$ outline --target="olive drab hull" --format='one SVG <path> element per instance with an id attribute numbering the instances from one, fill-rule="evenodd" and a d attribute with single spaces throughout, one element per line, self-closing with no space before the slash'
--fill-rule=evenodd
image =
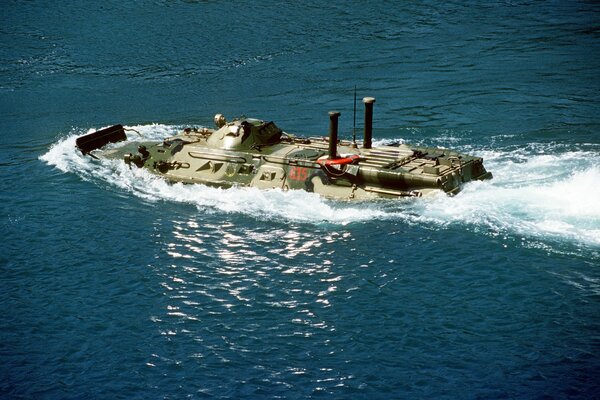
<path id="1" fill-rule="evenodd" d="M 482 158 L 459 153 L 448 149 L 397 145 L 371 147 L 371 129 L 373 98 L 365 98 L 365 136 L 361 147 L 350 141 L 338 141 L 337 136 L 338 112 L 330 112 L 330 129 L 328 137 L 298 137 L 285 133 L 272 122 L 245 118 L 227 122 L 221 114 L 215 116 L 216 129 L 188 128 L 177 135 L 160 141 L 144 141 L 130 142 L 121 146 L 105 148 L 107 144 L 126 140 L 125 128 L 118 125 L 78 138 L 77 147 L 84 153 L 98 158 L 121 159 L 133 168 L 144 168 L 173 182 L 195 183 L 222 187 L 247 186 L 263 189 L 303 190 L 336 199 L 360 199 L 406 197 L 417 197 L 435 192 L 457 193 L 464 183 L 474 180 L 490 179 L 491 175 L 484 167 Z"/>

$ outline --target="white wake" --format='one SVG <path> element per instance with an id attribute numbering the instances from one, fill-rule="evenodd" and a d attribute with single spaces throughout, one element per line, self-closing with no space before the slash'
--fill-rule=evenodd
<path id="1" fill-rule="evenodd" d="M 600 154 L 592 151 L 564 151 L 549 144 L 540 144 L 534 153 L 529 145 L 517 150 L 473 151 L 484 158 L 486 168 L 494 173 L 494 180 L 468 183 L 462 192 L 453 197 L 442 195 L 419 199 L 354 203 L 326 200 L 317 195 L 300 191 L 260 190 L 253 188 L 218 189 L 201 185 L 170 184 L 143 169 L 130 168 L 120 161 L 99 161 L 82 155 L 75 148 L 75 139 L 81 132 L 61 139 L 39 158 L 64 172 L 76 174 L 85 180 L 106 182 L 114 187 L 151 201 L 159 200 L 187 203 L 208 212 L 241 213 L 268 219 L 272 218 L 303 222 L 345 224 L 361 221 L 392 219 L 435 226 L 445 226 L 458 223 L 487 234 L 559 239 L 585 243 L 595 246 L 600 244 Z M 147 140 L 160 139 L 176 133 L 181 127 L 154 124 L 128 127 L 134 129 Z M 137 133 L 127 132 L 130 139 L 137 139 Z"/>

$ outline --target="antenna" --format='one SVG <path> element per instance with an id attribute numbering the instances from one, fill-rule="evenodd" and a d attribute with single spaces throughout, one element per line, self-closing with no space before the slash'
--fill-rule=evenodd
<path id="1" fill-rule="evenodd" d="M 353 137 L 353 147 L 356 147 L 356 102 L 357 98 L 356 93 L 356 86 L 355 84 L 354 91 L 354 103 L 353 122 L 353 131 L 352 129 Z"/>

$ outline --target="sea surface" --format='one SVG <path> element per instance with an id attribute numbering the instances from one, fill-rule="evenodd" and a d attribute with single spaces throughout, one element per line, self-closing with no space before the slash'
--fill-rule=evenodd
<path id="1" fill-rule="evenodd" d="M 0 12 L 0 399 L 600 399 L 600 4 L 595 1 L 300 1 L 18 1 L 4 0 Z M 161 138 L 187 126 L 211 126 L 214 113 L 272 120 L 288 132 L 300 135 L 326 135 L 329 110 L 341 111 L 340 135 L 348 140 L 353 132 L 354 87 L 360 100 L 355 129 L 362 130 L 362 96 L 375 96 L 375 143 L 401 142 L 447 147 L 483 157 L 495 179 L 468 184 L 458 196 L 361 202 L 330 201 L 309 193 L 172 185 L 139 170 L 82 156 L 73 148 L 76 136 L 120 122 L 149 138 Z"/>

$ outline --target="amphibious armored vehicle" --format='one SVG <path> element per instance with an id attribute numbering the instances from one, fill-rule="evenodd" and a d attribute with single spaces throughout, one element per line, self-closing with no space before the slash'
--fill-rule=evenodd
<path id="1" fill-rule="evenodd" d="M 414 146 L 403 144 L 372 147 L 372 119 L 374 98 L 363 98 L 365 105 L 364 138 L 360 146 L 354 141 L 338 140 L 338 112 L 330 112 L 329 137 L 298 137 L 284 132 L 272 122 L 248 118 L 235 119 L 229 122 L 220 114 L 215 115 L 216 128 L 187 128 L 177 135 L 158 142 L 131 141 L 121 146 L 106 146 L 109 144 L 128 140 L 123 125 L 117 125 L 77 138 L 76 145 L 82 153 L 98 158 L 121 159 L 133 168 L 144 168 L 173 182 L 196 183 L 222 187 L 251 186 L 266 189 L 299 189 L 317 193 L 329 198 L 346 199 L 392 198 L 409 196 L 417 197 L 435 192 L 457 193 L 464 183 L 474 180 L 490 179 L 493 175 L 484 168 L 482 159 L 446 149 Z"/>

